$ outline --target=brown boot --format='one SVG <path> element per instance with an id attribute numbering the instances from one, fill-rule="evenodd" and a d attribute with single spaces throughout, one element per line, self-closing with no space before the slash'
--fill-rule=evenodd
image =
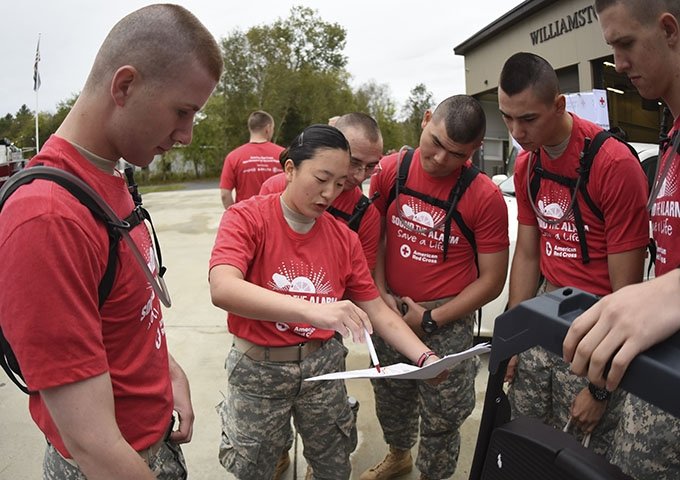
<path id="1" fill-rule="evenodd" d="M 397 449 L 390 446 L 390 450 L 386 457 L 381 462 L 362 473 L 359 480 L 389 480 L 409 473 L 413 469 L 411 451 Z"/>
<path id="2" fill-rule="evenodd" d="M 313 478 L 313 471 L 312 467 L 308 465 L 306 470 L 305 479 L 303 480 L 312 480 Z"/>
<path id="3" fill-rule="evenodd" d="M 274 480 L 280 480 L 284 472 L 289 468 L 290 464 L 290 459 L 288 451 L 284 451 L 281 456 L 280 456 L 276 465 L 274 474 L 272 478 Z"/>

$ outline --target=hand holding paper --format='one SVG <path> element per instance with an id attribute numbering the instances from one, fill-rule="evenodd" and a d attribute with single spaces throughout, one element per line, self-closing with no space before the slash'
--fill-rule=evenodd
<path id="1" fill-rule="evenodd" d="M 485 343 L 474 346 L 465 351 L 455 354 L 448 355 L 441 359 L 426 366 L 420 368 L 414 365 L 402 363 L 381 367 L 379 371 L 373 368 L 342 372 L 337 372 L 309 378 L 304 381 L 332 380 L 356 378 L 377 378 L 408 379 L 425 380 L 434 378 L 444 371 L 451 368 L 464 360 L 490 351 L 490 343 Z"/>

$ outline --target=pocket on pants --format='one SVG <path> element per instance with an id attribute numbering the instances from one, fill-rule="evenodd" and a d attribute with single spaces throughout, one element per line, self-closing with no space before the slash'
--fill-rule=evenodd
<path id="1" fill-rule="evenodd" d="M 165 441 L 156 455 L 150 463 L 149 467 L 160 480 L 186 480 L 188 476 L 186 464 L 181 447 L 176 443 L 169 441 Z"/>
<path id="2" fill-rule="evenodd" d="M 226 433 L 222 430 L 221 441 L 219 451 L 219 460 L 226 470 L 239 477 L 243 476 L 247 478 L 249 472 L 256 468 L 261 446 L 260 442 L 245 435 L 241 435 L 234 439 L 228 437 Z"/>
<path id="3" fill-rule="evenodd" d="M 356 421 L 353 413 L 348 403 L 345 408 L 341 411 L 340 415 L 336 418 L 335 423 L 338 429 L 342 434 L 347 446 L 347 453 L 351 454 L 356 447 L 357 441 L 357 436 Z"/>

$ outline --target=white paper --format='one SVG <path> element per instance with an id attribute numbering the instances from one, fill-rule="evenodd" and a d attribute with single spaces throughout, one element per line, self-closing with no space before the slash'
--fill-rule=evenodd
<path id="1" fill-rule="evenodd" d="M 490 351 L 490 343 L 483 343 L 475 346 L 465 351 L 455 354 L 448 355 L 435 362 L 421 368 L 413 365 L 402 363 L 386 366 L 381 366 L 381 373 L 374 368 L 331 373 L 305 379 L 305 381 L 332 380 L 359 378 L 380 378 L 424 380 L 434 378 L 444 371 L 451 368 L 464 360 Z"/>

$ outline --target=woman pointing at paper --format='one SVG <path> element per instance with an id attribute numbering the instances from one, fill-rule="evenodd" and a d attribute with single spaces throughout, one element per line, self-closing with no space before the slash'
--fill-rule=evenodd
<path id="1" fill-rule="evenodd" d="M 365 341 L 364 330 L 375 330 L 395 348 L 419 366 L 436 361 L 437 357 L 381 299 L 371 277 L 357 235 L 324 211 L 343 189 L 350 161 L 349 146 L 341 131 L 326 125 L 312 125 L 299 134 L 282 154 L 288 186 L 282 194 L 254 197 L 231 208 L 224 213 L 210 261 L 209 279 L 213 304 L 229 312 L 228 328 L 235 338 L 226 363 L 229 388 L 221 409 L 223 433 L 219 459 L 227 470 L 241 480 L 259 480 L 272 477 L 277 460 L 285 447 L 287 425 L 292 417 L 305 445 L 304 454 L 309 466 L 323 478 L 348 479 L 351 471 L 349 431 L 353 416 L 347 402 L 344 382 L 301 382 L 306 378 L 344 369 L 346 350 L 339 338 L 351 336 L 357 343 Z"/>

